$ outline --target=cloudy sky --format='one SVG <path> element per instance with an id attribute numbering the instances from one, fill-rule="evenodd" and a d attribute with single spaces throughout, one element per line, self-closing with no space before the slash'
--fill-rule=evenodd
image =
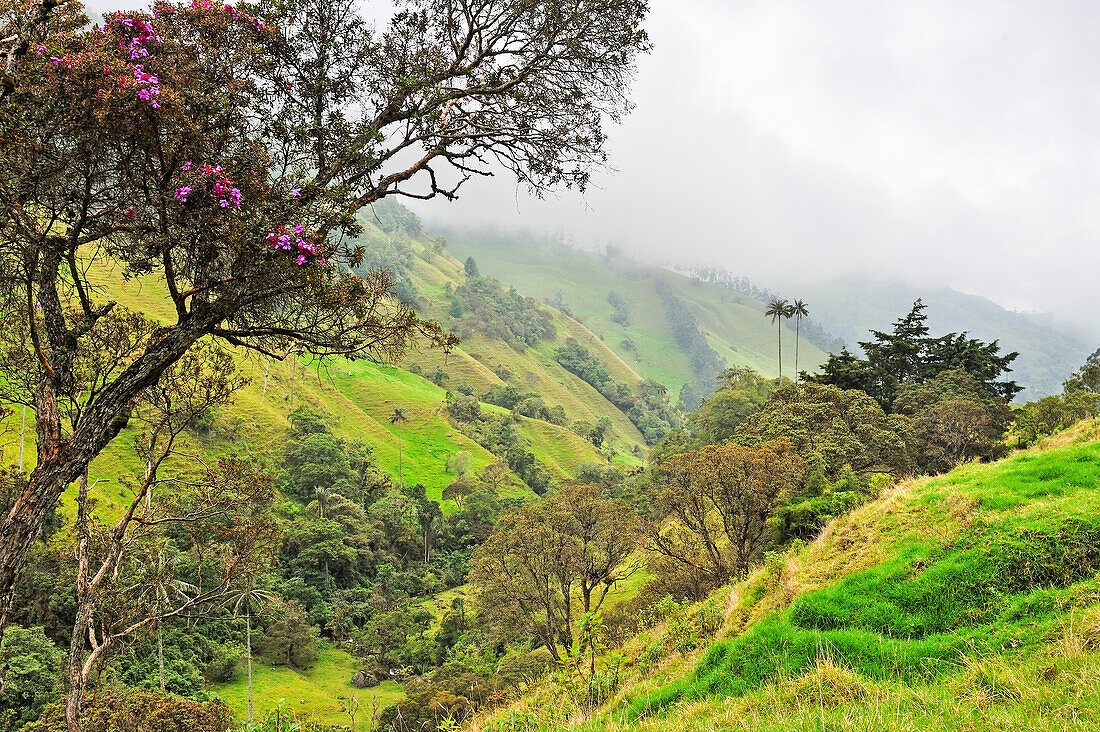
<path id="1" fill-rule="evenodd" d="M 566 234 L 585 246 L 615 245 L 651 260 L 720 265 L 775 289 L 787 290 L 801 281 L 855 271 L 951 287 L 986 296 L 1012 309 L 1055 313 L 1100 336 L 1094 302 L 1100 275 L 1100 48 L 1100 4 L 1091 0 L 919 0 L 910 3 L 835 0 L 653 0 L 649 31 L 656 49 L 641 62 L 635 89 L 636 111 L 611 134 L 612 166 L 584 197 L 567 193 L 546 201 L 532 200 L 505 176 L 469 184 L 459 202 L 434 201 L 414 207 L 424 218 L 449 223 L 500 224 Z M 393 7 L 389 0 L 362 0 L 365 9 L 383 23 Z M 138 0 L 91 0 L 93 9 L 144 4 Z"/>
<path id="2" fill-rule="evenodd" d="M 471 186 L 459 203 L 436 201 L 417 207 L 426 218 L 457 222 L 498 222 L 566 233 L 587 244 L 612 243 L 646 257 L 718 264 L 780 289 L 803 280 L 855 270 L 950 286 L 989 297 L 1013 309 L 1051 311 L 1097 327 L 1093 304 L 1100 272 L 1100 93 L 1099 2 L 1017 2 L 1012 0 L 894 3 L 804 0 L 654 0 L 650 30 L 656 50 L 640 64 L 635 93 L 637 109 L 611 137 L 614 170 L 583 198 L 566 194 L 547 202 L 532 201 L 505 178 Z"/>

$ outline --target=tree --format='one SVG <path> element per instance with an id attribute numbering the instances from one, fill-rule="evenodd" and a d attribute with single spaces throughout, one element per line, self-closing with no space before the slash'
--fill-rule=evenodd
<path id="1" fill-rule="evenodd" d="M 765 317 L 771 317 L 771 324 L 777 325 L 778 341 L 778 352 L 779 372 L 778 381 L 782 383 L 782 321 L 791 317 L 793 310 L 790 304 L 784 299 L 773 298 L 768 304 L 765 313 Z"/>
<path id="2" fill-rule="evenodd" d="M 897 477 L 911 474 L 915 466 L 915 439 L 909 419 L 898 415 L 887 415 L 871 397 L 859 390 L 842 390 L 832 386 L 809 382 L 801 384 L 789 384 L 775 391 L 763 409 L 743 422 L 736 430 L 734 440 L 747 447 L 786 439 L 805 461 L 820 462 L 828 480 L 836 480 L 848 465 L 858 474 L 889 473 Z"/>
<path id="3" fill-rule="evenodd" d="M 480 276 L 478 266 L 475 259 L 471 256 L 468 256 L 464 263 L 464 270 L 467 278 L 474 279 Z"/>
<path id="4" fill-rule="evenodd" d="M 719 376 L 716 389 L 687 420 L 695 446 L 720 443 L 731 438 L 740 424 L 764 407 L 776 386 L 774 381 L 762 377 L 754 370 L 747 368 L 732 368 L 726 370 Z"/>
<path id="5" fill-rule="evenodd" d="M 539 503 L 529 504 L 501 518 L 484 544 L 478 548 L 472 560 L 471 574 L 481 618 L 510 632 L 520 630 L 538 638 L 556 660 L 561 660 L 561 649 L 572 654 L 575 621 L 583 614 L 597 612 L 614 584 L 632 575 L 638 568 L 631 559 L 637 543 L 635 518 L 622 502 L 604 499 L 596 486 L 574 486 Z"/>
<path id="6" fill-rule="evenodd" d="M 498 493 L 502 487 L 510 483 L 512 479 L 512 475 L 506 464 L 499 460 L 484 467 L 480 475 L 481 482 L 491 490 L 494 494 Z"/>
<path id="7" fill-rule="evenodd" d="M 400 424 L 404 422 L 408 422 L 408 418 L 404 409 L 400 407 L 395 407 L 388 421 L 391 425 L 395 425 L 397 432 L 398 443 L 399 473 L 399 489 L 403 489 L 403 477 L 402 446 Z"/>
<path id="8" fill-rule="evenodd" d="M 354 212 L 388 196 L 454 197 L 467 179 L 501 165 L 535 192 L 563 185 L 584 188 L 592 169 L 606 162 L 604 120 L 617 120 L 630 110 L 628 94 L 636 58 L 650 47 L 641 25 L 648 11 L 645 0 L 599 0 L 580 6 L 553 0 L 536 14 L 524 0 L 495 4 L 410 0 L 377 35 L 349 0 L 275 0 L 263 22 L 245 5 L 228 9 L 206 2 L 106 17 L 102 32 L 92 30 L 76 4 L 10 2 L 5 102 L 0 112 L 0 156 L 9 172 L 0 183 L 0 322 L 15 332 L 32 371 L 21 383 L 5 383 L 5 399 L 34 409 L 39 459 L 25 489 L 0 526 L 0 630 L 8 618 L 14 581 L 54 502 L 117 434 L 132 401 L 196 342 L 208 335 L 280 359 L 297 346 L 313 356 L 396 356 L 417 332 L 444 346 L 454 341 L 392 296 L 393 279 L 381 272 L 355 277 Z M 75 365 L 113 306 L 96 301 L 95 262 L 162 286 L 174 316 L 135 344 L 93 393 L 78 390 Z M 80 401 L 70 430 L 62 429 L 68 400 Z"/>
<path id="9" fill-rule="evenodd" d="M 1074 372 L 1071 376 L 1063 385 L 1066 394 L 1076 391 L 1085 391 L 1095 394 L 1100 394 L 1100 355 L 1093 354 L 1080 369 Z"/>
<path id="10" fill-rule="evenodd" d="M 1012 420 L 1012 412 L 1004 398 L 995 394 L 963 369 L 942 372 L 924 383 L 907 385 L 900 390 L 893 410 L 912 419 L 918 444 L 917 464 L 925 473 L 945 472 L 964 460 L 974 459 L 989 460 L 1001 457 L 1008 452 L 1003 436 Z"/>
<path id="11" fill-rule="evenodd" d="M 655 552 L 708 577 L 710 586 L 717 586 L 743 573 L 761 557 L 770 537 L 769 521 L 777 501 L 798 485 L 805 473 L 805 464 L 788 442 L 782 440 L 746 447 L 731 442 L 676 456 L 663 468 L 669 478 L 657 501 L 663 515 L 672 517 L 672 524 L 651 523 L 647 531 L 648 546 Z"/>
<path id="12" fill-rule="evenodd" d="M 254 721 L 252 658 L 253 651 L 251 637 L 251 621 L 254 612 L 261 610 L 275 601 L 276 597 L 274 593 L 259 584 L 255 576 L 251 575 L 243 579 L 239 584 L 232 589 L 226 603 L 235 617 L 244 617 L 246 624 L 246 647 L 248 698 L 248 722 L 250 726 Z"/>
<path id="13" fill-rule="evenodd" d="M 871 340 L 858 343 L 867 356 L 861 360 L 843 348 L 840 354 L 831 355 L 814 379 L 817 383 L 828 384 L 845 389 L 858 389 L 872 396 L 886 410 L 891 410 L 900 390 L 906 385 L 923 383 L 946 371 L 962 369 L 986 386 L 991 393 L 1009 401 L 1023 388 L 1014 382 L 1002 378 L 1018 355 L 1014 352 L 1002 355 L 998 341 L 987 343 L 968 337 L 967 333 L 951 333 L 938 337 L 930 337 L 925 306 L 919 298 L 907 314 L 895 321 L 892 332 L 871 331 Z"/>
<path id="14" fill-rule="evenodd" d="M 228 353 L 216 344 L 202 341 L 164 371 L 160 380 L 146 389 L 131 407 L 130 420 L 140 427 L 132 445 L 142 467 L 140 475 L 121 479 L 134 493 L 120 518 L 108 527 L 98 523 L 90 510 L 88 475 L 81 475 L 76 501 L 75 543 L 76 575 L 75 589 L 76 610 L 70 637 L 66 716 L 72 732 L 81 730 L 80 707 L 87 678 L 114 645 L 150 625 L 157 629 L 160 678 L 163 686 L 162 621 L 220 597 L 236 573 L 264 556 L 272 541 L 267 519 L 258 512 L 271 498 L 270 480 L 251 462 L 233 459 L 224 460 L 215 468 L 193 458 L 184 459 L 176 444 L 182 433 L 213 408 L 226 403 L 242 384 Z M 129 343 L 151 329 L 147 320 L 115 311 L 104 319 L 105 333 L 98 350 L 84 353 L 88 360 L 81 369 L 93 391 Z M 202 545 L 201 551 L 221 550 L 217 556 L 201 560 L 216 580 L 185 596 L 173 596 L 174 572 L 168 561 L 161 532 L 171 526 L 178 537 Z M 154 503 L 151 498 L 155 486 L 172 486 Z M 145 554 L 154 557 L 152 565 L 132 559 Z M 221 525 L 230 513 L 236 516 L 231 528 Z M 161 471 L 168 465 L 174 474 L 166 478 Z"/>
<path id="15" fill-rule="evenodd" d="M 41 628 L 23 628 L 15 625 L 7 633 L 0 651 L 0 658 L 3 662 L 7 673 L 5 693 L 0 698 L 0 729 L 13 732 L 41 715 L 46 705 L 61 696 L 63 688 L 64 653 L 43 635 Z"/>
<path id="16" fill-rule="evenodd" d="M 316 657 L 314 646 L 317 631 L 309 625 L 302 609 L 295 601 L 285 603 L 281 603 L 272 614 L 276 618 L 274 623 L 266 630 L 262 647 L 264 654 L 268 656 L 276 663 L 281 663 L 293 668 L 304 669 L 309 667 Z"/>
<path id="17" fill-rule="evenodd" d="M 459 450 L 447 460 L 446 465 L 447 471 L 455 474 L 460 478 L 464 477 L 469 472 L 472 461 L 472 456 L 470 452 L 466 450 Z"/>
<path id="18" fill-rule="evenodd" d="M 802 299 L 796 299 L 792 305 L 792 313 L 796 320 L 796 342 L 795 365 L 795 373 L 796 381 L 800 379 L 798 366 L 799 356 L 800 324 L 803 317 L 809 317 L 809 312 L 807 304 Z"/>
<path id="19" fill-rule="evenodd" d="M 179 578 L 178 573 L 180 562 L 178 555 L 170 555 L 162 545 L 151 552 L 145 563 L 145 570 L 135 586 L 143 590 L 151 605 L 154 613 L 159 617 L 165 614 L 178 602 L 189 604 L 194 594 L 198 592 L 198 587 Z M 163 639 L 163 620 L 156 623 L 158 662 L 160 691 L 165 693 Z"/>
<path id="20" fill-rule="evenodd" d="M 454 479 L 448 486 L 443 488 L 441 496 L 442 500 L 450 500 L 455 502 L 457 506 L 461 508 L 466 497 L 472 494 L 477 489 L 477 485 L 471 481 L 461 477 Z"/>

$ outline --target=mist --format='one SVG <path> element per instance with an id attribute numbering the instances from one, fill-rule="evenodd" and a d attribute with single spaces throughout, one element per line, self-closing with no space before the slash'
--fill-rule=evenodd
<path id="1" fill-rule="evenodd" d="M 1091 309 L 1098 269 L 1100 109 L 1094 89 L 1094 70 L 1100 67 L 1100 50 L 1091 37 L 1100 23 L 1100 5 L 1083 2 L 929 2 L 917 4 L 854 2 L 655 0 L 649 29 L 656 48 L 638 67 L 634 113 L 610 132 L 611 169 L 596 176 L 586 195 L 569 192 L 537 201 L 505 175 L 469 182 L 458 202 L 432 201 L 411 206 L 430 223 L 513 226 L 557 234 L 589 249 L 611 244 L 648 261 L 718 265 L 770 288 L 789 291 L 802 283 L 854 273 L 981 294 L 1011 309 L 1051 313 L 1100 338 L 1100 326 Z"/>

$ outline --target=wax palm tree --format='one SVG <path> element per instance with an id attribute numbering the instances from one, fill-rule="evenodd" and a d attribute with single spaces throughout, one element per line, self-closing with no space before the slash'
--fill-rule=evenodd
<path id="1" fill-rule="evenodd" d="M 403 490 L 403 475 L 402 452 L 402 447 L 400 427 L 400 423 L 409 421 L 403 408 L 399 407 L 395 407 L 393 412 L 389 419 L 390 424 L 395 425 L 397 430 L 398 444 L 399 470 L 399 487 Z"/>
<path id="2" fill-rule="evenodd" d="M 162 545 L 152 550 L 148 563 L 139 583 L 130 588 L 140 588 L 152 603 L 152 612 L 160 615 L 166 613 L 177 600 L 187 601 L 192 593 L 197 592 L 197 587 L 178 578 L 178 571 L 181 564 L 181 555 L 169 555 Z M 159 619 L 156 624 L 157 632 L 157 644 L 160 691 L 165 692 L 165 681 L 163 639 L 163 624 Z"/>
<path id="3" fill-rule="evenodd" d="M 781 384 L 782 377 L 782 323 L 783 319 L 793 316 L 793 309 L 786 299 L 773 299 L 769 302 L 765 313 L 765 317 L 771 317 L 771 323 L 774 325 L 778 323 L 778 343 L 779 375 L 778 379 Z"/>
<path id="4" fill-rule="evenodd" d="M 793 314 L 796 319 L 796 343 L 795 366 L 795 372 L 796 382 L 799 378 L 799 372 L 798 368 L 799 354 L 800 322 L 803 317 L 808 317 L 809 313 L 808 307 L 806 303 L 800 299 L 796 299 L 792 305 Z"/>
<path id="5" fill-rule="evenodd" d="M 244 617 L 246 621 L 246 644 L 248 685 L 248 722 L 251 727 L 254 721 L 252 661 L 251 632 L 251 618 L 254 612 L 259 610 L 275 601 L 276 597 L 273 593 L 259 586 L 255 577 L 249 577 L 244 583 L 235 588 L 225 604 L 232 609 L 235 617 Z"/>

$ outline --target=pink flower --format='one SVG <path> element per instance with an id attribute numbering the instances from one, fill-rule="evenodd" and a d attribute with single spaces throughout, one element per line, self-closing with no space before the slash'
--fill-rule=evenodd
<path id="1" fill-rule="evenodd" d="M 133 208 L 127 208 L 125 212 L 127 216 L 132 218 L 136 217 L 136 213 Z"/>
<path id="2" fill-rule="evenodd" d="M 175 198 L 182 202 L 186 202 L 188 197 L 192 191 L 192 188 L 187 186 L 183 186 L 175 190 Z"/>
<path id="3" fill-rule="evenodd" d="M 300 191 L 298 189 L 295 189 L 291 190 L 290 195 L 293 197 L 300 197 L 301 195 Z"/>
<path id="4" fill-rule="evenodd" d="M 300 266 L 306 264 L 307 260 L 304 254 L 299 254 L 296 260 L 296 264 Z"/>

